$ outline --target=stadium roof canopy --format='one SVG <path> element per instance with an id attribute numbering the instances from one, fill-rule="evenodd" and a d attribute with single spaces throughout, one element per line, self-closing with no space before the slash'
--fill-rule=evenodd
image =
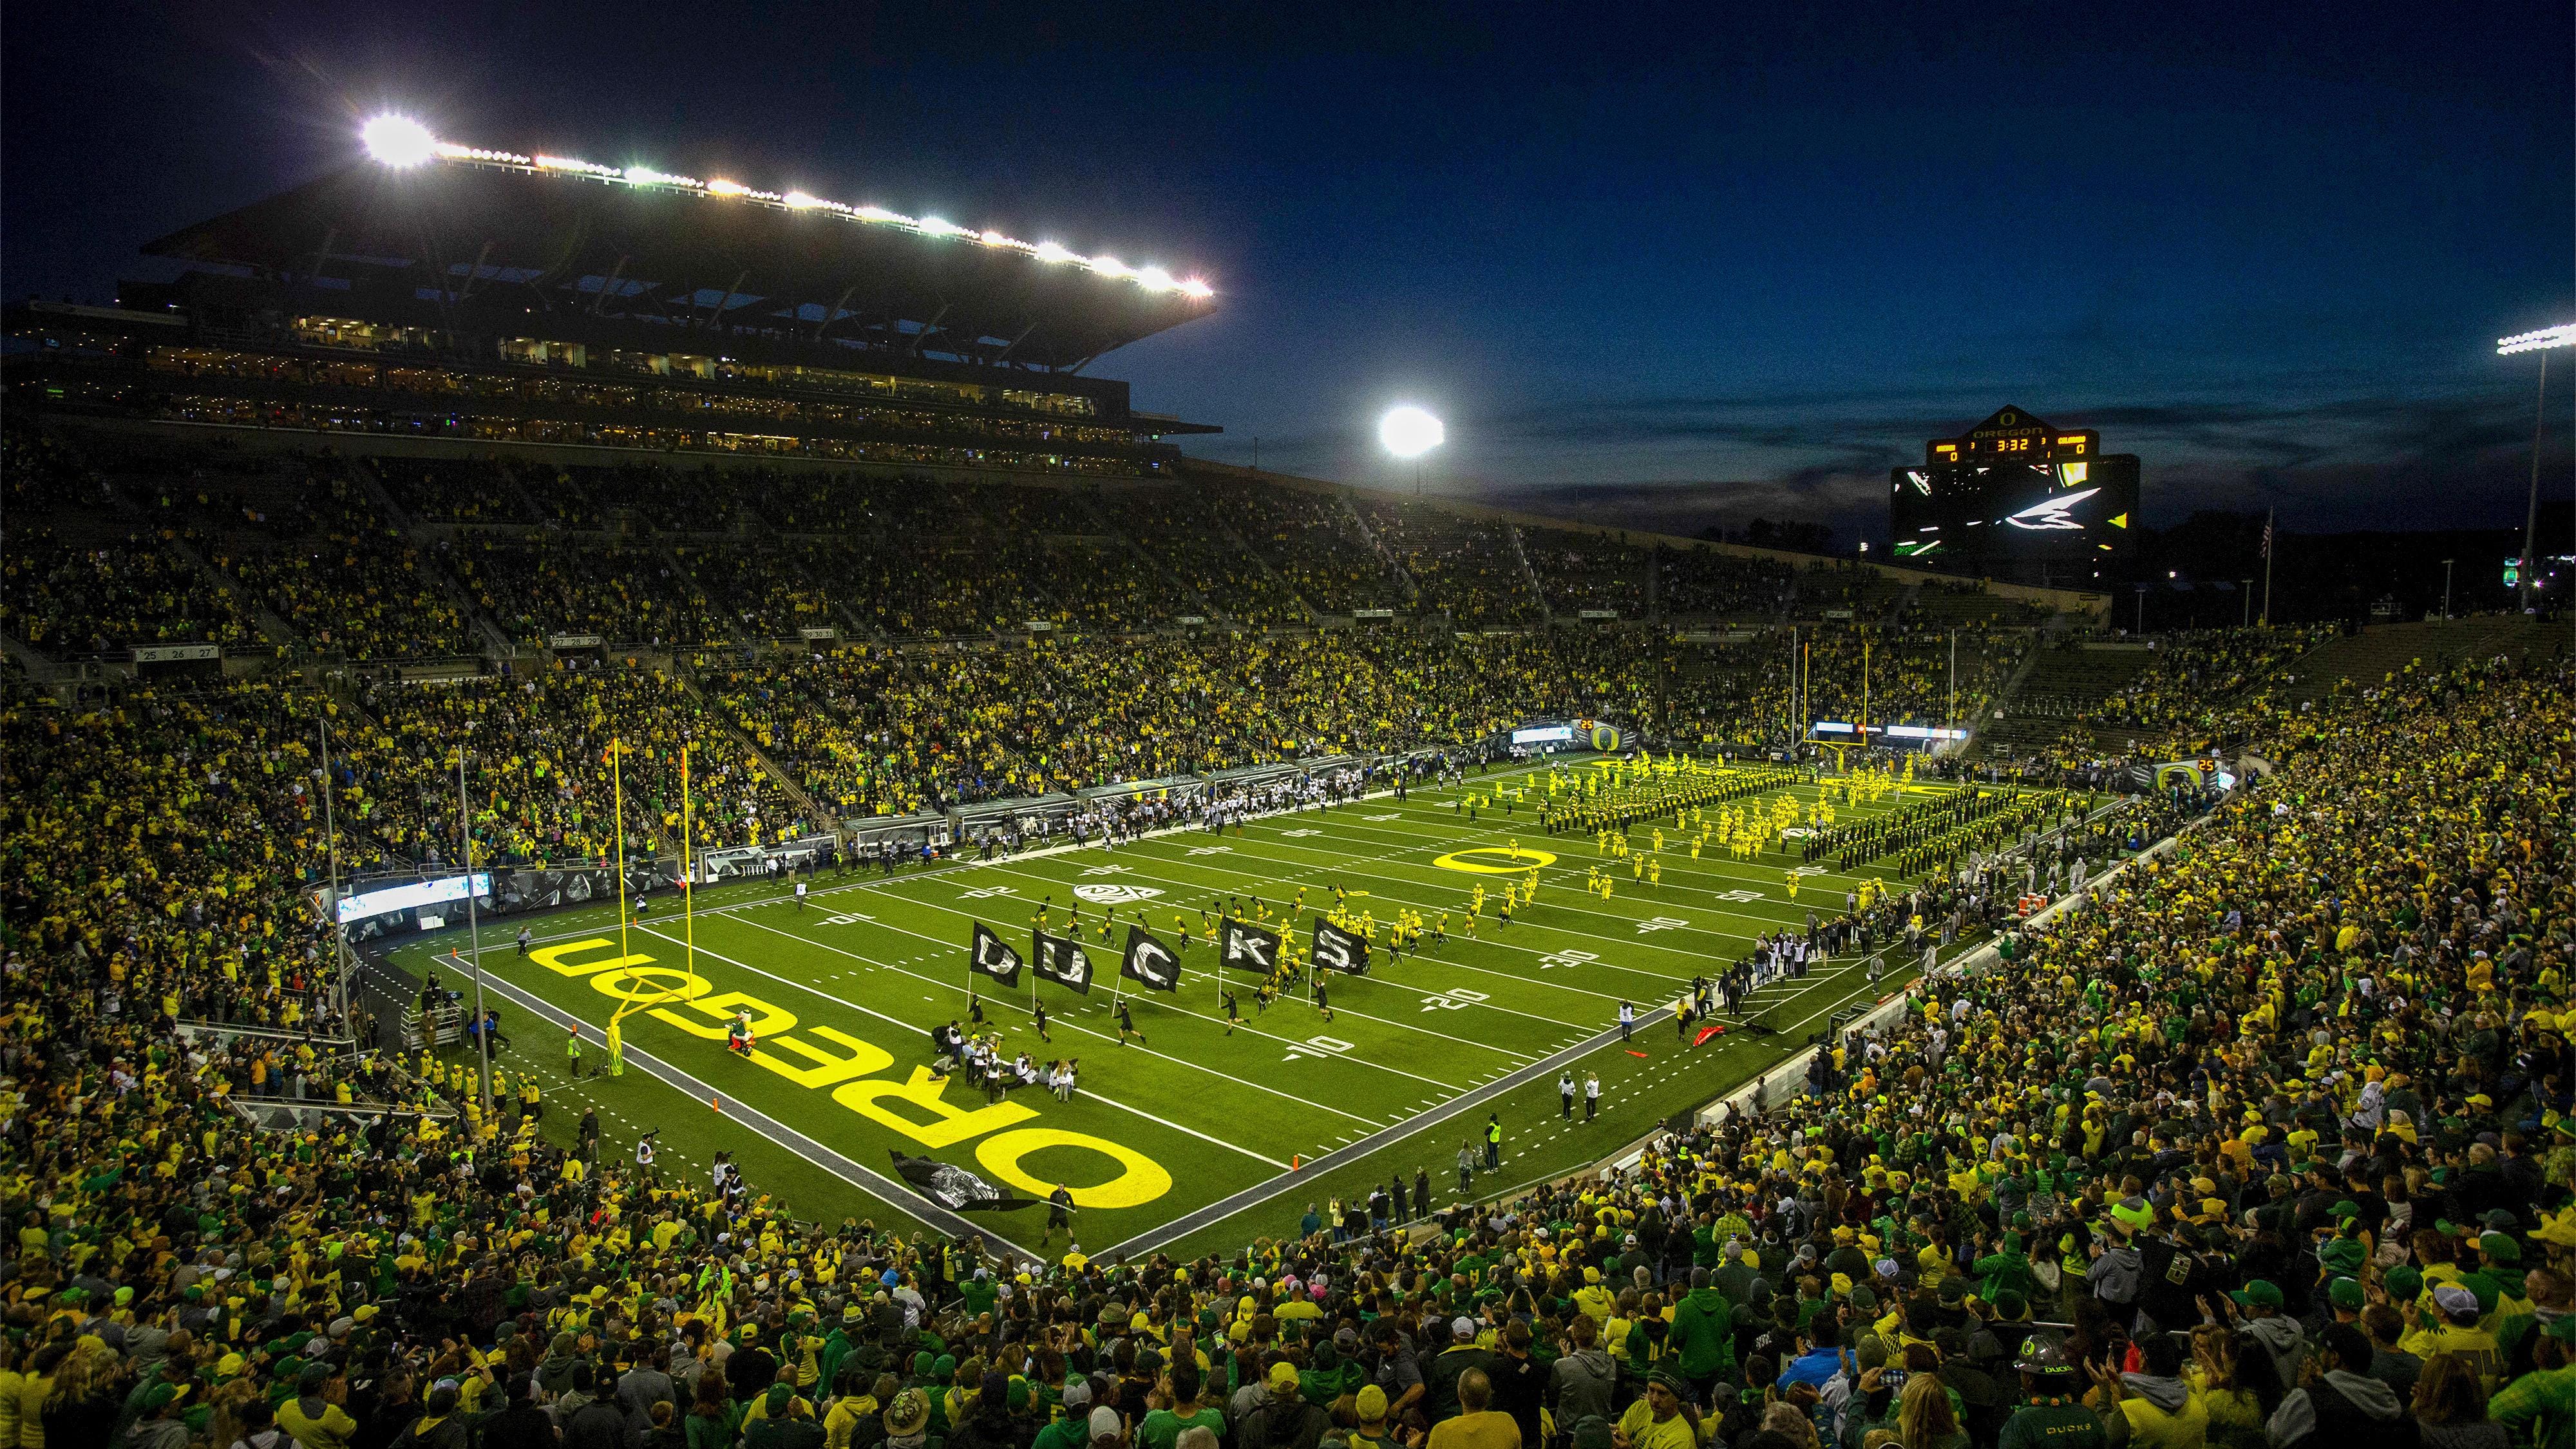
<path id="1" fill-rule="evenodd" d="M 454 328 L 520 327 L 529 312 L 567 312 L 647 323 L 670 346 L 670 327 L 704 333 L 692 350 L 720 351 L 723 337 L 747 331 L 905 354 L 1036 369 L 1075 369 L 1107 351 L 1205 314 L 1211 304 L 1204 283 L 937 221 L 652 172 L 621 173 L 577 162 L 444 147 L 434 161 L 405 168 L 363 163 L 157 239 L 144 252 L 201 266 L 345 290 L 355 313 L 370 299 Z"/>

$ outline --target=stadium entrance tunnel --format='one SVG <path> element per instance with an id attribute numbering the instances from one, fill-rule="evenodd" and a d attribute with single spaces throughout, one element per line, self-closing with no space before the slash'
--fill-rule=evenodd
<path id="1" fill-rule="evenodd" d="M 1433 864 L 1442 868 L 1478 874 L 1515 875 L 1554 864 L 1558 858 L 1553 852 L 1522 847 L 1478 847 L 1451 852 L 1435 859 Z"/>

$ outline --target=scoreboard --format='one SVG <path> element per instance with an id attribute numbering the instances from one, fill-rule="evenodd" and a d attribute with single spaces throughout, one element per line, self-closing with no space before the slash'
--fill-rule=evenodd
<path id="1" fill-rule="evenodd" d="M 1926 463 L 1932 465 L 1967 462 L 2030 461 L 2091 458 L 2098 452 L 2098 434 L 2088 429 L 2061 430 L 2052 427 L 2017 408 L 2005 408 L 1961 437 L 1935 440 L 1927 444 Z"/>
<path id="2" fill-rule="evenodd" d="M 1961 436 L 1930 441 L 1923 465 L 1891 470 L 1892 530 L 1896 558 L 1977 566 L 1997 563 L 2070 561 L 2116 555 L 2127 549 L 2139 495 L 2139 459 L 2134 455 L 2101 453 L 2098 434 L 2089 429 L 2058 429 L 2018 408 L 2005 408 Z"/>

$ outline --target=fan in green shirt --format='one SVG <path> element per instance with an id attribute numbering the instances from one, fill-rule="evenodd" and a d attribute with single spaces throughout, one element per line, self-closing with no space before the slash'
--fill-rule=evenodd
<path id="1" fill-rule="evenodd" d="M 1200 1398 L 1201 1380 L 1195 1365 L 1185 1362 L 1174 1365 L 1169 1378 L 1174 1408 L 1155 1410 L 1147 1414 L 1134 1433 L 1136 1449 L 1173 1449 L 1180 1434 L 1191 1427 L 1204 1427 L 1222 1438 L 1227 1428 L 1222 1405 L 1203 1403 Z"/>
<path id="2" fill-rule="evenodd" d="M 1031 1449 L 1088 1449 L 1088 1419 L 1092 1402 L 1088 1379 L 1073 1378 L 1060 1390 L 1063 1413 L 1040 1430 L 1034 1437 Z"/>

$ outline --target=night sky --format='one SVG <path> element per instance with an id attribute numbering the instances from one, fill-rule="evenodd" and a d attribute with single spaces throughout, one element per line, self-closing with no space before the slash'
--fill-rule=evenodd
<path id="1" fill-rule="evenodd" d="M 1421 402 L 1451 424 L 1429 476 L 1438 491 L 1685 532 L 1767 514 L 1884 534 L 1885 469 L 2009 402 L 2144 456 L 2150 522 L 2205 508 L 2279 508 L 2289 529 L 2519 524 L 2530 457 L 2535 359 L 2496 359 L 2492 338 L 2576 317 L 2576 43 L 2568 4 L 2144 5 L 2088 20 L 2043 7 L 1507 7 L 998 5 L 742 7 L 633 2 L 616 6 L 9 5 L 0 15 L 6 126 L 0 137 L 0 290 L 106 301 L 146 239 L 348 163 L 363 115 L 400 108 L 454 140 L 797 187 L 1204 274 L 1220 291 L 1212 317 L 1102 359 L 1092 370 L 1134 381 L 1137 405 L 1227 427 L 1192 449 L 1351 482 L 1392 482 L 1372 421 L 1391 402 Z M 2576 352 L 2553 372 L 2550 486 L 2566 496 Z"/>

